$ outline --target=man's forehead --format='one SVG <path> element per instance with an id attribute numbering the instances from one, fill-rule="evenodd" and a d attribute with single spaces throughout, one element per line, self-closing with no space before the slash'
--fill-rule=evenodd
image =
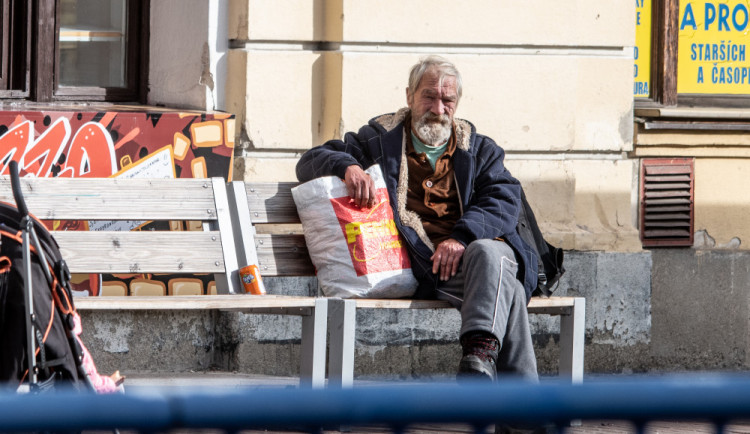
<path id="1" fill-rule="evenodd" d="M 456 93 L 456 81 L 455 77 L 448 75 L 443 75 L 441 83 L 441 77 L 435 72 L 430 71 L 425 74 L 421 82 L 419 88 L 423 90 L 428 91 L 439 86 L 441 87 L 443 92 Z"/>

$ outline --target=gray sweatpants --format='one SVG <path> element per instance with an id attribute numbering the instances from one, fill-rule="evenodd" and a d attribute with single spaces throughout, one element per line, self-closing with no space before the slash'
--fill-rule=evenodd
<path id="1" fill-rule="evenodd" d="M 448 301 L 460 311 L 462 319 L 461 335 L 471 331 L 484 331 L 494 334 L 501 344 L 497 366 L 498 373 L 517 375 L 533 381 L 538 379 L 536 361 L 529 326 L 525 292 L 522 284 L 516 277 L 518 265 L 512 248 L 502 241 L 486 239 L 472 242 L 465 250 L 459 271 L 453 278 L 440 284 L 437 298 Z"/>

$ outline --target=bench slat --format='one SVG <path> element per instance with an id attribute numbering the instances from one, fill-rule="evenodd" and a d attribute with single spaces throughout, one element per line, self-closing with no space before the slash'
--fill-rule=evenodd
<path id="1" fill-rule="evenodd" d="M 22 178 L 21 183 L 24 197 L 30 212 L 39 219 L 80 220 L 217 220 L 217 213 L 211 179 L 124 179 L 108 178 L 104 179 L 66 178 Z M 1 177 L 0 182 L 0 201 L 15 203 L 12 197 L 10 182 L 7 177 Z"/>
<path id="2" fill-rule="evenodd" d="M 214 309 L 227 311 L 262 312 L 293 308 L 309 309 L 315 307 L 315 298 L 294 296 L 273 296 L 269 295 L 263 296 L 241 295 L 216 295 L 214 296 L 182 296 L 160 297 L 142 296 L 138 297 L 126 296 L 90 297 L 77 297 L 74 301 L 77 310 L 87 311 L 92 310 L 195 310 Z"/>
<path id="3" fill-rule="evenodd" d="M 290 189 L 298 184 L 296 183 L 245 183 L 246 194 L 251 217 L 253 224 L 280 223 L 298 223 L 300 222 Z"/>
<path id="4" fill-rule="evenodd" d="M 575 307 L 576 299 L 575 297 L 563 297 L 553 296 L 549 298 L 532 297 L 527 307 L 529 314 L 572 315 Z"/>
<path id="5" fill-rule="evenodd" d="M 310 259 L 303 235 L 289 234 L 256 234 L 255 238 L 259 265 L 262 276 L 310 276 L 315 274 L 315 269 Z"/>
<path id="6" fill-rule="evenodd" d="M 146 231 L 124 232 L 107 231 L 93 232 L 69 231 L 53 231 L 52 234 L 59 244 L 61 253 L 72 273 L 225 273 L 225 267 L 222 252 L 219 232 L 209 231 L 205 232 L 189 231 L 166 232 Z"/>
<path id="7" fill-rule="evenodd" d="M 356 308 L 366 308 L 375 309 L 379 308 L 396 309 L 438 309 L 451 308 L 451 304 L 446 301 L 434 300 L 383 299 L 356 299 Z M 536 314 L 542 313 L 552 315 L 564 315 L 569 314 L 574 305 L 574 297 L 559 297 L 543 298 L 533 297 L 528 306 L 528 312 Z"/>
<path id="8" fill-rule="evenodd" d="M 267 311 L 273 313 L 278 309 L 287 308 L 308 308 L 314 306 L 315 298 L 311 297 L 271 295 L 262 296 L 242 295 L 219 295 L 211 296 L 138 297 L 82 297 L 74 299 L 78 310 L 110 310 L 114 309 L 133 310 L 188 310 L 217 309 L 227 311 L 251 311 L 258 313 Z M 447 309 L 452 307 L 448 302 L 437 300 L 377 299 L 355 299 L 356 307 L 368 309 Z M 556 315 L 566 315 L 570 314 L 575 302 L 575 297 L 561 297 L 541 298 L 533 297 L 530 302 L 528 308 L 529 313 Z"/>

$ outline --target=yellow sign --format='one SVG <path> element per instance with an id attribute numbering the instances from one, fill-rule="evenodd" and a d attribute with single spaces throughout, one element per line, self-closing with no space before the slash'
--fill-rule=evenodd
<path id="1" fill-rule="evenodd" d="M 636 0 L 636 45 L 634 49 L 634 96 L 638 98 L 650 97 L 650 79 L 652 28 L 651 22 L 652 10 L 652 0 Z"/>
<path id="2" fill-rule="evenodd" d="M 747 46 L 750 41 L 750 14 L 747 0 L 715 0 L 713 1 L 680 1 L 677 86 L 677 92 L 681 94 L 750 94 L 750 61 L 747 55 Z"/>

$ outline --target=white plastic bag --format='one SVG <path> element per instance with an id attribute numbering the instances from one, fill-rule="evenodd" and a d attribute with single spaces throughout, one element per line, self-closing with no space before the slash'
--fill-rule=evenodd
<path id="1" fill-rule="evenodd" d="M 379 165 L 374 165 L 366 171 L 374 181 L 377 190 L 378 204 L 372 208 L 358 208 L 349 198 L 345 183 L 339 178 L 334 176 L 318 178 L 293 188 L 292 193 L 303 227 L 306 243 L 323 293 L 330 297 L 353 298 L 401 298 L 413 295 L 418 284 L 412 273 L 407 250 L 396 228 L 388 194 Z"/>

